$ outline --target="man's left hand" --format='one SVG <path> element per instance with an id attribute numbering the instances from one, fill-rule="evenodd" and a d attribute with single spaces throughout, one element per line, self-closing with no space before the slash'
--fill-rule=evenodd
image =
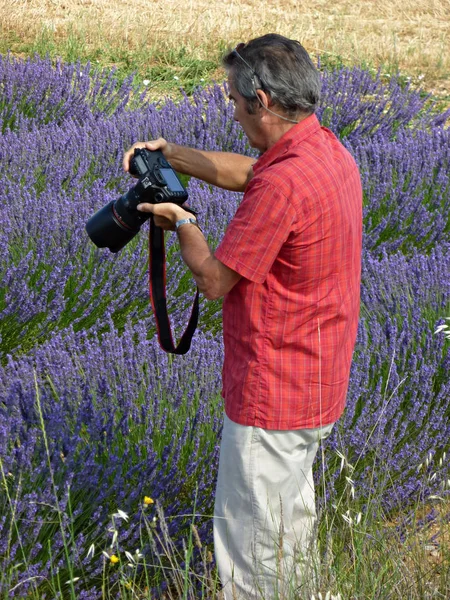
<path id="1" fill-rule="evenodd" d="M 188 212 L 180 206 L 170 202 L 158 204 L 142 203 L 137 206 L 137 210 L 146 213 L 150 213 L 154 215 L 154 224 L 165 230 L 175 231 L 175 223 L 179 220 L 192 217 L 192 213 Z"/>

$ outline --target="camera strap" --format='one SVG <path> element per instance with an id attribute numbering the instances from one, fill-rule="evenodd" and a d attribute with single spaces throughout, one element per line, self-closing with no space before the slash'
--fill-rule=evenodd
<path id="1" fill-rule="evenodd" d="M 158 339 L 161 347 L 165 352 L 181 355 L 187 353 L 190 347 L 192 338 L 198 323 L 199 305 L 199 290 L 197 289 L 189 321 L 187 326 L 177 346 L 175 346 L 172 334 L 170 321 L 167 310 L 166 291 L 166 268 L 164 234 L 164 230 L 154 224 L 153 215 L 150 219 L 149 246 L 149 278 L 150 298 L 156 320 Z"/>

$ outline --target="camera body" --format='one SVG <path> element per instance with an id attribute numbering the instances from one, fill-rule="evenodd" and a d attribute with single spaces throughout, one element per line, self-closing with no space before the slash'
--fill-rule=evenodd
<path id="1" fill-rule="evenodd" d="M 188 196 L 186 191 L 169 163 L 160 150 L 150 151 L 144 148 L 142 149 L 136 148 L 133 156 L 130 160 L 130 166 L 129 170 L 130 174 L 139 177 L 140 183 L 144 189 L 151 187 L 152 191 L 150 195 L 152 199 L 144 200 L 151 203 L 172 202 L 182 205 L 186 200 Z"/>
<path id="2" fill-rule="evenodd" d="M 150 151 L 144 148 L 137 148 L 130 160 L 129 173 L 139 178 L 138 183 L 116 201 L 112 201 L 101 209 L 90 218 L 86 225 L 86 230 L 90 238 L 99 248 L 108 247 L 111 252 L 118 252 L 139 232 L 142 224 L 150 218 L 151 214 L 138 212 L 137 206 L 144 202 L 155 204 L 166 202 L 171 202 L 181 205 L 188 200 L 188 194 L 169 163 L 160 150 Z"/>

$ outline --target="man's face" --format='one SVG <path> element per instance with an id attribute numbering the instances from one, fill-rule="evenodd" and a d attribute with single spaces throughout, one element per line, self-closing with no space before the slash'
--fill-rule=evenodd
<path id="1" fill-rule="evenodd" d="M 248 113 L 246 102 L 243 96 L 240 95 L 234 86 L 233 77 L 233 70 L 231 69 L 228 76 L 229 98 L 234 102 L 234 120 L 240 123 L 241 126 L 248 138 L 250 146 L 263 152 L 267 149 L 265 139 L 263 132 L 260 114 L 260 110 L 256 110 L 255 114 Z"/>

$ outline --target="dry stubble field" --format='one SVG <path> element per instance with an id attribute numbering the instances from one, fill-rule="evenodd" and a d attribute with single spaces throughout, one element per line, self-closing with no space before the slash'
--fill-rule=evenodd
<path id="1" fill-rule="evenodd" d="M 46 29 L 57 39 L 63 39 L 71 33 L 82 33 L 87 48 L 98 49 L 105 43 L 129 50 L 148 45 L 168 50 L 182 45 L 196 57 L 203 59 L 217 54 L 218 43 L 232 44 L 271 31 L 278 32 L 301 41 L 311 53 L 339 57 L 347 64 L 366 63 L 392 71 L 393 67 L 421 82 L 428 90 L 442 96 L 450 96 L 450 0 L 358 0 L 310 0 L 306 3 L 295 0 L 242 1 L 214 2 L 205 0 L 60 0 L 0 0 L 0 33 L 3 38 L 13 35 L 16 40 L 32 41 Z"/>
<path id="2" fill-rule="evenodd" d="M 372 0 L 310 0 L 307 4 L 289 0 L 210 2 L 206 0 L 39 0 L 0 0 L 0 36 L 31 43 L 41 35 L 43 30 L 51 31 L 57 39 L 64 40 L 75 32 L 81 34 L 88 49 L 101 49 L 104 44 L 132 51 L 146 45 L 159 48 L 169 53 L 171 49 L 183 46 L 200 59 L 216 56 L 218 46 L 243 41 L 269 31 L 275 31 L 300 40 L 312 54 L 339 57 L 348 64 L 368 63 L 389 70 L 396 66 L 405 74 L 409 74 L 427 89 L 439 95 L 450 97 L 450 0 L 387 0 L 383 3 Z M 444 530 L 439 537 L 443 548 L 447 548 L 448 530 Z M 428 562 L 441 563 L 442 557 L 432 554 L 427 557 Z M 421 552 L 427 540 L 419 536 L 417 546 Z M 440 532 L 437 528 L 431 537 L 435 540 Z M 411 572 L 416 567 L 411 558 Z"/>

